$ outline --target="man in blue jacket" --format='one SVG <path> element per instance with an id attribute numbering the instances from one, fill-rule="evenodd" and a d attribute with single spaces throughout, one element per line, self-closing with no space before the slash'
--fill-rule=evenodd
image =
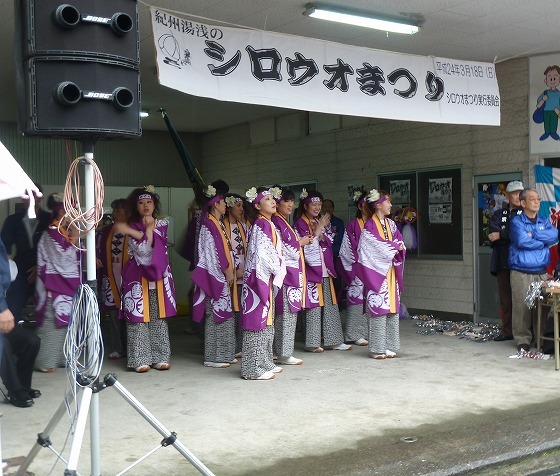
<path id="1" fill-rule="evenodd" d="M 528 351 L 533 340 L 533 319 L 531 311 L 525 304 L 525 298 L 530 285 L 534 282 L 540 282 L 547 279 L 546 268 L 550 262 L 550 254 L 549 247 L 558 242 L 558 231 L 551 223 L 549 219 L 538 216 L 541 200 L 536 190 L 532 189 L 524 189 L 519 196 L 523 213 L 511 218 L 510 229 L 510 236 L 509 263 L 511 271 L 512 307 L 512 326 L 513 334 L 518 350 Z"/>

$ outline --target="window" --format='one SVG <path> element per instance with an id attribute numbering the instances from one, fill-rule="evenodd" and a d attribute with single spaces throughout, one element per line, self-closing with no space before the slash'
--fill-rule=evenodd
<path id="1" fill-rule="evenodd" d="M 392 197 L 393 209 L 393 218 L 397 223 L 407 246 L 407 255 L 421 258 L 444 259 L 461 259 L 463 250 L 462 210 L 461 193 L 461 168 L 450 168 L 448 169 L 433 169 L 392 174 L 384 174 L 379 176 L 380 188 L 390 193 Z"/>

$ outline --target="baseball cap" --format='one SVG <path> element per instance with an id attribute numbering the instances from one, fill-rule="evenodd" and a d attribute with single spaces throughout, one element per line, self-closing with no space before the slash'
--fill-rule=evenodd
<path id="1" fill-rule="evenodd" d="M 509 182 L 506 188 L 506 192 L 522 191 L 525 188 L 522 182 L 517 180 L 516 180 Z"/>

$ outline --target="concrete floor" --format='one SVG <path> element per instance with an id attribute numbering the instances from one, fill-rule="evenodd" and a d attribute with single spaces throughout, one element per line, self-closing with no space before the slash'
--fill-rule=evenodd
<path id="1" fill-rule="evenodd" d="M 304 359 L 302 366 L 288 366 L 272 381 L 243 381 L 238 364 L 226 369 L 205 368 L 202 364 L 202 344 L 197 336 L 184 334 L 185 319 L 170 320 L 172 332 L 172 370 L 165 372 L 151 371 L 143 375 L 125 371 L 125 361 L 105 361 L 101 376 L 114 371 L 120 384 L 138 400 L 216 475 L 370 475 L 457 474 L 515 454 L 560 445 L 560 373 L 554 370 L 554 360 L 507 359 L 516 350 L 513 342 L 474 342 L 441 335 L 419 335 L 414 321 L 401 321 L 401 350 L 399 358 L 381 361 L 368 358 L 367 348 L 355 346 L 351 352 L 329 351 L 319 354 L 304 353 L 302 343 L 297 341 L 295 355 Z M 162 438 L 112 387 L 99 393 L 100 419 L 101 470 L 104 475 L 115 475 L 134 460 L 159 445 Z M 7 404 L 2 405 L 2 458 L 15 463 L 30 450 L 62 402 L 68 383 L 63 368 L 52 374 L 35 373 L 33 385 L 44 393 L 30 409 L 19 409 Z M 162 448 L 128 473 L 132 475 L 191 475 L 200 474 L 174 447 Z M 63 474 L 66 464 L 58 462 L 52 452 L 42 447 L 29 470 L 38 475 Z M 52 445 L 67 456 L 71 444 L 70 421 L 66 414 L 51 434 Z M 89 429 L 85 435 L 78 467 L 80 474 L 90 474 Z M 408 436 L 417 439 L 413 444 L 400 440 Z M 13 474 L 15 467 L 10 467 L 5 474 Z"/>

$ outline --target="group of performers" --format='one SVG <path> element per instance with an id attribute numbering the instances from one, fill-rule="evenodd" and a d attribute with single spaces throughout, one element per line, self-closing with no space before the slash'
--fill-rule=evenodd
<path id="1" fill-rule="evenodd" d="M 399 323 L 400 293 L 403 288 L 403 267 L 406 250 L 401 234 L 389 216 L 391 212 L 390 196 L 381 190 L 360 191 L 353 196 L 357 210 L 356 218 L 347 225 L 340 253 L 344 281 L 347 286 L 348 321 L 344 335 L 333 280 L 337 276 L 332 250 L 333 235 L 328 214 L 321 214 L 323 195 L 317 191 L 302 191 L 293 224 L 289 220 L 295 205 L 295 194 L 289 189 L 258 187 L 249 189 L 244 197 L 229 193 L 226 182 L 218 181 L 202 189 L 198 197 L 200 212 L 191 223 L 198 231 L 196 238 L 196 264 L 192 277 L 194 289 L 192 318 L 196 322 L 204 322 L 204 366 L 224 369 L 241 360 L 241 377 L 252 380 L 269 380 L 282 371 L 281 365 L 300 365 L 303 361 L 293 355 L 297 317 L 300 312 L 305 315 L 305 352 L 320 353 L 329 350 L 349 351 L 352 343 L 369 346 L 369 355 L 378 360 L 395 357 L 399 346 Z"/>
<path id="2" fill-rule="evenodd" d="M 304 317 L 305 351 L 319 354 L 327 350 L 349 351 L 353 345 L 369 345 L 369 355 L 378 360 L 395 357 L 399 346 L 399 311 L 406 249 L 401 234 L 389 216 L 391 212 L 390 196 L 381 190 L 361 190 L 355 193 L 356 217 L 347 224 L 340 252 L 340 270 L 346 289 L 348 316 L 346 328 L 343 332 L 333 279 L 337 277 L 332 249 L 333 234 L 328 213 L 321 213 L 323 197 L 320 192 L 302 190 L 292 224 L 290 219 L 296 204 L 295 192 L 278 187 L 252 187 L 243 196 L 230 193 L 226 182 L 218 180 L 200 190 L 196 199 L 199 209 L 190 224 L 192 280 L 194 284 L 192 314 L 193 321 L 204 325 L 204 366 L 223 369 L 241 360 L 241 377 L 251 380 L 269 380 L 282 371 L 281 365 L 301 365 L 303 360 L 293 355 L 298 312 Z M 113 224 L 106 226 L 98 236 L 98 264 L 100 271 L 100 305 L 109 316 L 110 359 L 126 355 L 128 368 L 143 374 L 151 369 L 166 370 L 171 367 L 171 352 L 166 318 L 176 314 L 175 290 L 168 255 L 167 222 L 161 219 L 160 200 L 152 186 L 134 189 L 127 199 L 113 201 Z M 80 283 L 80 253 L 72 245 L 71 233 L 61 232 L 59 203 L 51 225 L 39 244 L 39 315 L 47 316 L 45 329 L 57 330 L 67 325 L 72 291 Z M 62 364 L 59 356 L 41 364 L 48 369 Z M 53 344 L 44 347 L 50 355 Z"/>

